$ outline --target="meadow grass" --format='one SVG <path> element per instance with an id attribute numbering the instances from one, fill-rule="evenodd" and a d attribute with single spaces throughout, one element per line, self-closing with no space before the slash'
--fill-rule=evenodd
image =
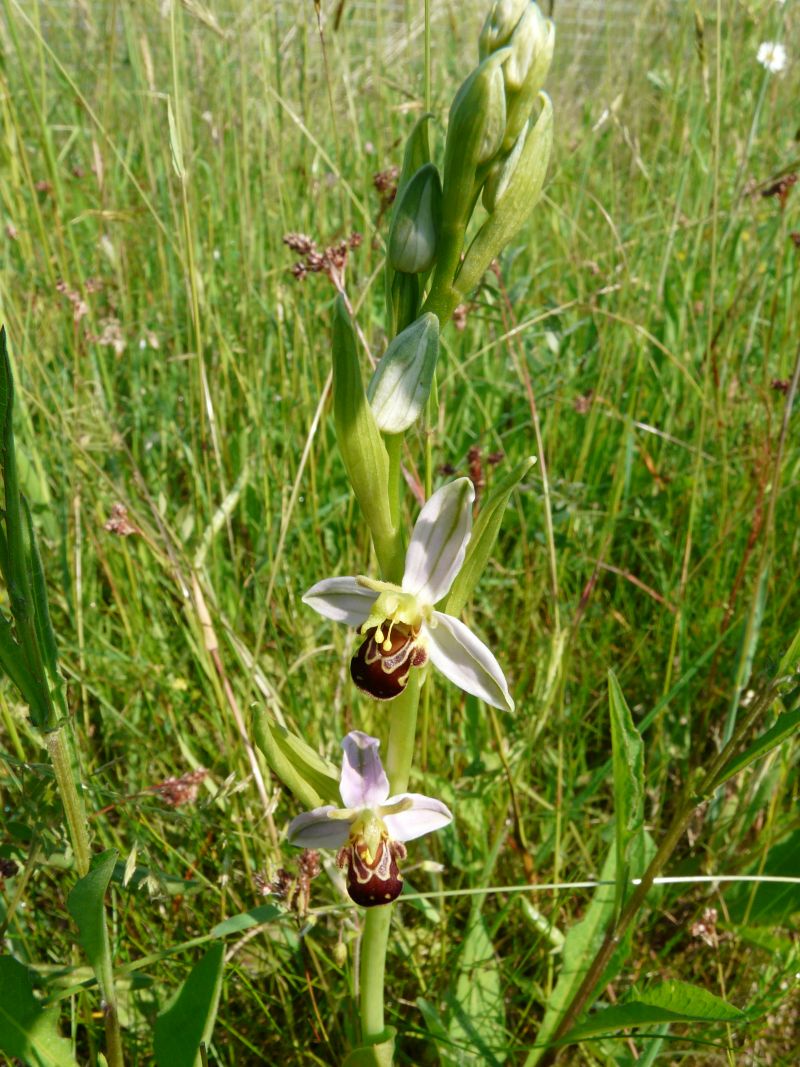
<path id="1" fill-rule="evenodd" d="M 362 27 L 363 7 L 325 5 L 324 51 L 313 4 L 73 3 L 2 4 L 1 308 L 15 361 L 20 471 L 40 532 L 94 844 L 121 852 L 111 923 L 129 1063 L 152 1063 L 152 1020 L 202 951 L 196 945 L 219 921 L 262 903 L 259 883 L 298 866 L 282 832 L 297 809 L 240 737 L 261 705 L 338 763 L 338 739 L 354 726 L 383 736 L 386 711 L 356 694 L 346 674 L 352 636 L 319 620 L 299 600 L 319 577 L 367 570 L 370 544 L 340 466 L 327 396 L 333 290 L 319 274 L 295 281 L 283 234 L 302 230 L 327 245 L 358 229 L 365 241 L 349 257 L 347 289 L 373 353 L 382 352 L 384 217 L 372 177 L 396 163 L 423 100 L 421 5 L 374 6 L 374 29 Z M 585 80 L 556 45 L 556 151 L 544 202 L 468 308 L 464 329 L 444 332 L 438 427 L 408 450 L 407 469 L 422 471 L 427 444 L 435 466 L 494 479 L 537 448 L 534 419 L 539 419 L 549 486 L 544 495 L 541 460 L 516 495 L 468 618 L 498 651 L 518 705 L 514 717 L 493 712 L 435 677 L 427 687 L 415 789 L 443 797 L 456 816 L 453 828 L 414 847 L 407 872 L 411 889 L 431 896 L 405 904 L 389 948 L 389 1007 L 402 1063 L 523 1063 L 558 971 L 561 937 L 586 910 L 590 889 L 535 890 L 536 884 L 581 882 L 598 876 L 613 825 L 606 673 L 614 669 L 646 743 L 648 829 L 656 843 L 684 783 L 706 762 L 789 646 L 798 626 L 800 447 L 790 404 L 798 363 L 800 191 L 762 196 L 798 167 L 797 4 L 726 2 L 714 6 L 646 5 L 627 41 L 599 40 L 608 69 Z M 698 882 L 660 888 L 642 918 L 629 960 L 603 999 L 611 1004 L 647 978 L 692 980 L 754 1014 L 738 1027 L 674 1027 L 647 1041 L 597 1040 L 565 1055 L 565 1062 L 797 1063 L 797 888 Z M 343 903 L 328 859 L 305 920 L 287 917 L 227 942 L 224 987 L 209 1063 L 335 1064 L 355 1041 L 354 959 L 362 914 Z M 96 1064 L 100 1027 L 64 901 L 74 879 L 57 795 L 40 744 L 10 686 L 0 690 L 0 855 L 21 865 L 0 899 L 6 950 L 41 974 L 84 1063 Z M 700 809 L 666 874 L 800 874 L 795 740 L 790 740 Z M 438 119 L 472 63 L 483 10 L 434 5 L 432 105 Z M 156 784 L 206 768 L 197 801 L 171 808 Z M 782 78 L 756 64 L 760 41 L 786 39 L 792 62 Z M 463 932 L 481 921 L 485 952 L 465 960 Z M 115 504 L 127 508 L 128 537 L 105 528 Z M 457 1023 L 469 1006 L 482 1024 Z"/>

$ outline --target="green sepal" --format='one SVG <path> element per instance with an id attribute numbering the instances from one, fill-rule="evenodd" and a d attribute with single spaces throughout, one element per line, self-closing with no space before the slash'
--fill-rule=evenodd
<path id="1" fill-rule="evenodd" d="M 257 709 L 254 719 L 254 732 L 256 743 L 276 777 L 305 807 L 314 808 L 329 804 L 340 805 L 338 770 L 300 738 L 276 722 L 266 709 Z"/>
<path id="2" fill-rule="evenodd" d="M 426 163 L 414 175 L 397 198 L 397 205 L 393 215 L 388 245 L 388 259 L 394 271 L 409 274 L 422 274 L 430 271 L 436 260 L 440 226 L 442 191 L 438 170 L 433 163 Z"/>
<path id="3" fill-rule="evenodd" d="M 447 614 L 459 616 L 470 598 L 481 576 L 492 551 L 501 526 L 504 513 L 512 492 L 535 464 L 535 457 L 527 457 L 516 465 L 491 492 L 482 506 L 474 526 L 472 536 L 468 544 L 464 562 L 451 588 L 443 609 Z"/>
<path id="4" fill-rule="evenodd" d="M 367 1045 L 361 1046 L 351 1051 L 344 1060 L 343 1067 L 392 1067 L 394 1056 L 396 1028 L 388 1026 L 375 1041 Z"/>
<path id="5" fill-rule="evenodd" d="M 384 574 L 391 568 L 393 560 L 394 534 L 388 494 L 389 476 L 389 458 L 367 399 L 358 362 L 354 328 L 341 295 L 335 303 L 333 338 L 333 407 L 338 446 L 352 487 L 371 532 L 376 551 Z"/>
<path id="6" fill-rule="evenodd" d="M 394 338 L 379 362 L 368 387 L 367 393 L 376 422 L 381 432 L 388 434 L 403 433 L 420 417 L 429 397 L 439 352 L 439 321 L 436 315 L 426 312 Z"/>
<path id="7" fill-rule="evenodd" d="M 552 105 L 546 93 L 540 93 L 543 107 L 536 124 L 525 133 L 525 142 L 515 161 L 512 171 L 501 181 L 502 189 L 498 189 L 494 209 L 486 220 L 471 244 L 455 280 L 455 287 L 464 297 L 476 286 L 493 260 L 518 232 L 538 200 L 542 190 L 552 147 L 553 133 L 553 116 Z"/>

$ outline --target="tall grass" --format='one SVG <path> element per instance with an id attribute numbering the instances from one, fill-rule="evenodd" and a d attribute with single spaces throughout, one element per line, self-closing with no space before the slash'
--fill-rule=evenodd
<path id="1" fill-rule="evenodd" d="M 402 140 L 423 108 L 421 5 L 408 4 L 403 25 L 379 2 L 369 32 L 360 6 L 323 4 L 324 51 L 314 5 L 103 3 L 2 4 L 1 309 L 16 360 L 20 473 L 39 526 L 95 842 L 125 857 L 114 892 L 114 934 L 130 1063 L 152 1063 L 151 1020 L 197 956 L 189 942 L 259 902 L 261 882 L 297 865 L 280 834 L 294 811 L 244 742 L 252 707 L 262 704 L 336 760 L 338 738 L 352 726 L 381 733 L 383 714 L 345 683 L 350 637 L 313 617 L 298 598 L 320 576 L 365 570 L 368 539 L 348 494 L 325 399 L 333 293 L 317 275 L 297 283 L 282 235 L 301 230 L 329 244 L 358 229 L 366 239 L 351 257 L 346 284 L 368 342 L 380 354 L 384 222 L 372 175 L 399 162 Z M 408 872 L 414 890 L 434 894 L 404 907 L 388 960 L 402 1063 L 491 1063 L 466 1028 L 452 1028 L 470 983 L 502 982 L 493 1056 L 515 1064 L 532 1042 L 557 971 L 560 936 L 586 909 L 587 890 L 531 891 L 530 886 L 596 877 L 612 824 L 605 676 L 613 667 L 645 737 L 649 828 L 655 839 L 671 814 L 677 786 L 713 753 L 798 629 L 800 450 L 787 396 L 798 362 L 800 192 L 762 196 L 797 166 L 797 6 L 752 1 L 697 8 L 649 3 L 626 41 L 606 42 L 608 74 L 582 85 L 565 56 L 554 92 L 559 138 L 545 203 L 469 309 L 464 330 L 446 332 L 439 394 L 447 414 L 431 439 L 436 465 L 491 478 L 536 449 L 534 402 L 549 475 L 549 519 L 539 465 L 515 498 L 472 620 L 497 649 L 518 703 L 516 717 L 498 716 L 436 681 L 421 750 L 427 789 L 453 807 L 455 827 L 415 853 L 432 861 Z M 663 889 L 608 1000 L 649 976 L 691 979 L 755 1014 L 734 1032 L 675 1029 L 650 1043 L 597 1041 L 571 1062 L 647 1061 L 688 1052 L 689 1062 L 795 1063 L 797 1051 L 797 891 L 700 882 Z M 353 961 L 360 914 L 342 906 L 332 865 L 314 882 L 310 917 L 269 925 L 228 944 L 224 991 L 210 1063 L 336 1063 L 356 1027 Z M 75 1039 L 80 1062 L 95 1063 L 99 1025 L 76 986 L 87 977 L 72 950 L 65 902 L 70 858 L 53 785 L 24 709 L 0 691 L 0 855 L 21 865 L 0 899 L 6 947 L 40 974 Z M 669 874 L 798 874 L 796 742 L 791 740 L 701 811 Z M 481 10 L 435 9 L 432 108 L 439 118 L 472 55 Z M 206 768 L 197 802 L 170 808 L 156 784 Z M 488 956 L 464 963 L 459 934 L 480 911 L 489 935 Z M 785 39 L 792 63 L 782 78 L 755 63 L 759 42 Z M 105 529 L 116 503 L 127 508 L 128 537 Z M 523 889 L 469 896 L 488 885 Z"/>

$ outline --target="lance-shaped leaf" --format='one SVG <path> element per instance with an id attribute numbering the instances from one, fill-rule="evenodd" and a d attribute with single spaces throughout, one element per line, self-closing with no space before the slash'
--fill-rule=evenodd
<path id="1" fill-rule="evenodd" d="M 26 545 L 28 532 L 24 519 L 17 469 L 13 425 L 14 382 L 7 348 L 5 328 L 0 330 L 0 456 L 5 503 L 5 530 L 0 558 L 4 572 L 21 660 L 25 668 L 17 668 L 15 680 L 24 680 L 23 695 L 29 705 L 32 723 L 39 728 L 52 729 L 56 718 L 37 634 L 36 605 L 30 583 L 30 546 Z"/>
<path id="2" fill-rule="evenodd" d="M 339 771 L 304 741 L 277 723 L 265 709 L 256 711 L 254 722 L 254 731 L 256 742 L 274 775 L 304 805 L 313 808 L 326 804 L 337 804 L 339 800 Z"/>
<path id="3" fill-rule="evenodd" d="M 524 130 L 520 137 L 524 138 L 523 148 L 509 157 L 508 172 L 499 176 L 497 190 L 494 197 L 494 209 L 482 226 L 471 245 L 455 281 L 456 290 L 465 295 L 476 286 L 492 261 L 517 233 L 534 207 L 541 193 L 551 152 L 553 133 L 553 118 L 552 105 L 547 94 L 541 93 L 542 111 L 535 125 Z"/>
<path id="4" fill-rule="evenodd" d="M 199 1050 L 201 1042 L 209 1043 L 217 1012 L 221 989 L 224 964 L 224 945 L 220 943 L 212 946 L 195 966 L 172 1001 L 157 1018 L 154 1031 L 154 1050 L 157 1067 L 200 1067 L 201 1059 Z"/>
<path id="5" fill-rule="evenodd" d="M 379 558 L 383 546 L 392 541 L 394 535 L 388 495 L 389 473 L 389 458 L 364 390 L 357 355 L 353 325 L 343 300 L 340 296 L 336 301 L 333 334 L 333 403 L 337 440 L 349 479 L 366 521 L 370 528 Z"/>
<path id="6" fill-rule="evenodd" d="M 0 1051 L 31 1067 L 77 1067 L 69 1042 L 58 1034 L 58 1008 L 43 1008 L 33 993 L 32 984 L 35 975 L 11 956 L 0 957 Z"/>
<path id="7" fill-rule="evenodd" d="M 114 984 L 113 963 L 106 919 L 104 899 L 119 853 L 113 848 L 93 857 L 89 872 L 78 881 L 67 898 L 67 907 L 79 930 L 78 942 L 84 950 L 97 978 L 107 1012 L 117 1012 L 117 998 Z"/>
<path id="8" fill-rule="evenodd" d="M 368 395 L 376 423 L 383 433 L 392 434 L 402 433 L 418 419 L 429 397 L 439 352 L 439 321 L 436 315 L 426 312 L 392 341 L 377 367 L 368 387 Z"/>
<path id="9" fill-rule="evenodd" d="M 571 1029 L 558 1044 L 563 1045 L 623 1029 L 667 1023 L 743 1023 L 747 1021 L 746 1013 L 705 989 L 685 982 L 674 980 L 653 987 L 624 1003 L 597 1012 Z"/>
<path id="10" fill-rule="evenodd" d="M 608 671 L 609 710 L 611 729 L 614 797 L 617 851 L 616 882 L 618 911 L 622 907 L 624 894 L 630 872 L 630 854 L 636 837 L 641 834 L 644 823 L 644 748 L 642 740 L 633 722 L 631 713 L 614 672 Z"/>
<path id="11" fill-rule="evenodd" d="M 493 489 L 483 504 L 474 526 L 471 539 L 467 547 L 464 562 L 451 587 L 444 609 L 450 615 L 460 615 L 475 589 L 489 559 L 500 529 L 505 511 L 512 492 L 531 469 L 536 461 L 535 457 L 527 457 L 515 466 Z"/>

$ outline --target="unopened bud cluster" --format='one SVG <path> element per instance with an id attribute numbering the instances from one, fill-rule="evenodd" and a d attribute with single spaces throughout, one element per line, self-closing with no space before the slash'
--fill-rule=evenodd
<path id="1" fill-rule="evenodd" d="M 379 430 L 390 434 L 402 432 L 422 413 L 438 356 L 438 334 L 428 321 L 434 316 L 442 327 L 479 282 L 493 260 L 521 228 L 541 194 L 551 150 L 553 121 L 551 99 L 541 90 L 552 60 L 555 28 L 532 0 L 496 0 L 489 12 L 479 39 L 479 62 L 460 87 L 450 107 L 442 171 L 432 161 L 429 140 L 430 115 L 422 116 L 409 137 L 399 177 L 387 248 L 386 293 L 391 343 L 368 390 Z M 477 213 L 478 228 L 468 243 L 466 233 Z"/>

